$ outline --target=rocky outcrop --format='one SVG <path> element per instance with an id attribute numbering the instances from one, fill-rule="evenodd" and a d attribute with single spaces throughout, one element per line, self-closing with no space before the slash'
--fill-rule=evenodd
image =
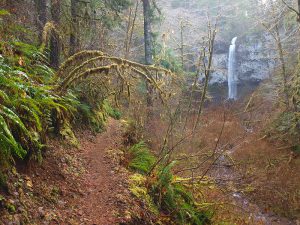
<path id="1" fill-rule="evenodd" d="M 269 77 L 271 69 L 274 67 L 274 61 L 270 60 L 270 56 L 275 53 L 266 50 L 271 41 L 270 37 L 266 35 L 259 36 L 254 35 L 247 37 L 238 37 L 237 42 L 237 63 L 236 70 L 238 75 L 239 83 L 248 82 L 258 82 L 265 79 Z M 229 51 L 230 41 L 229 39 L 228 43 L 223 41 L 217 41 L 215 45 L 214 57 L 213 62 L 213 71 L 210 82 L 212 84 L 219 83 L 223 83 L 227 82 L 228 55 Z"/>

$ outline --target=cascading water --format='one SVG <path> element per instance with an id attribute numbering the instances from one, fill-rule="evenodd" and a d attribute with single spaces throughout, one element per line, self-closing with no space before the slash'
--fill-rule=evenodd
<path id="1" fill-rule="evenodd" d="M 236 100 L 237 98 L 237 83 L 236 64 L 236 47 L 235 43 L 237 39 L 237 37 L 234 37 L 231 42 L 231 44 L 229 50 L 228 70 L 228 99 L 231 99 Z"/>

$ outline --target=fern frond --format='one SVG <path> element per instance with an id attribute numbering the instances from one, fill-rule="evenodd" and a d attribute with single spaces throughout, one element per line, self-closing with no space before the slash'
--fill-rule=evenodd
<path id="1" fill-rule="evenodd" d="M 23 133 L 29 137 L 31 137 L 31 135 L 30 133 L 25 126 L 21 120 L 18 115 L 17 115 L 10 109 L 2 105 L 0 105 L 0 114 L 2 117 L 6 117 L 11 122 L 21 129 Z"/>
<path id="2" fill-rule="evenodd" d="M 154 156 L 152 155 L 147 147 L 144 142 L 139 142 L 141 143 L 136 144 L 129 149 L 129 153 L 132 154 L 132 159 L 129 165 L 130 168 L 145 174 L 148 173 L 155 161 L 156 160 Z"/>
<path id="3" fill-rule="evenodd" d="M 6 155 L 10 155 L 12 153 L 22 159 L 23 158 L 24 158 L 27 153 L 16 141 L 12 134 L 11 133 L 9 128 L 4 118 L 0 115 L 0 138 L 1 150 L 6 152 Z"/>

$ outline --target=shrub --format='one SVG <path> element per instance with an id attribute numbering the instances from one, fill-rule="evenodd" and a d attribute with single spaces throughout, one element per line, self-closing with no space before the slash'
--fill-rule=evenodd
<path id="1" fill-rule="evenodd" d="M 271 139 L 285 141 L 291 142 L 294 146 L 300 143 L 299 135 L 300 135 L 299 119 L 296 112 L 291 111 L 287 111 L 282 113 L 272 122 L 271 126 L 268 127 L 267 132 L 270 135 Z"/>
<path id="2" fill-rule="evenodd" d="M 105 100 L 103 101 L 102 110 L 107 113 L 107 115 L 115 119 L 119 120 L 121 117 L 121 112 L 117 110 L 118 109 L 112 107 L 109 103 L 108 100 Z"/>
<path id="3" fill-rule="evenodd" d="M 75 96 L 68 92 L 63 97 L 56 94 L 51 83 L 52 71 L 44 62 L 44 56 L 33 46 L 19 42 L 13 42 L 9 43 L 1 43 L 2 52 L 8 46 L 12 49 L 8 57 L 1 55 L 0 62 L 0 142 L 1 147 L 0 154 L 2 159 L 1 166 L 2 166 L 13 157 L 21 158 L 22 159 L 27 158 L 31 155 L 36 156 L 37 159 L 41 159 L 41 150 L 45 142 L 45 137 L 48 132 L 51 131 L 61 135 L 66 135 L 65 131 L 73 117 L 78 101 Z"/>
<path id="4" fill-rule="evenodd" d="M 155 157 L 151 154 L 144 142 L 140 142 L 140 143 L 133 145 L 129 150 L 129 152 L 131 160 L 129 164 L 129 167 L 134 170 L 139 172 L 145 174 L 149 172 L 152 166 L 155 162 L 156 161 Z"/>
<path id="5" fill-rule="evenodd" d="M 158 210 L 163 214 L 168 216 L 173 222 L 168 221 L 164 219 L 163 224 L 173 224 L 174 221 L 177 224 L 190 224 L 201 225 L 210 223 L 210 213 L 202 211 L 197 207 L 197 203 L 192 194 L 184 185 L 177 181 L 172 172 L 172 168 L 175 164 L 175 161 L 166 166 L 158 166 L 152 174 L 151 176 L 144 176 L 148 174 L 153 165 L 157 161 L 156 157 L 152 154 L 144 143 L 142 142 L 134 145 L 129 149 L 130 160 L 129 167 L 133 170 L 141 174 L 142 175 L 134 175 L 132 178 L 133 182 L 130 188 L 134 195 L 143 199 L 148 206 L 151 212 Z"/>
<path id="6" fill-rule="evenodd" d="M 209 213 L 201 211 L 197 208 L 195 199 L 193 197 L 192 193 L 184 186 L 181 183 L 177 182 L 171 171 L 172 167 L 176 164 L 173 162 L 167 166 L 161 169 L 159 169 L 156 181 L 152 185 L 150 192 L 150 195 L 154 198 L 154 202 L 158 205 L 159 209 L 167 214 L 180 224 L 193 224 L 197 225 L 208 224 L 210 223 L 210 217 Z"/>

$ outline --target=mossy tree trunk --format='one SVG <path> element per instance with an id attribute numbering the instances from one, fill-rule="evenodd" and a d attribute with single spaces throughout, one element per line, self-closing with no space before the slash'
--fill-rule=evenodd
<path id="1" fill-rule="evenodd" d="M 70 42 L 70 46 L 69 55 L 72 55 L 76 53 L 79 49 L 79 41 L 78 34 L 79 36 L 78 23 L 78 0 L 71 0 L 71 21 L 72 19 L 71 27 Z"/>
<path id="2" fill-rule="evenodd" d="M 143 0 L 143 4 L 144 24 L 144 35 L 145 55 L 145 61 L 146 65 L 150 65 L 153 64 L 153 60 L 152 55 L 153 51 L 152 47 L 151 32 L 151 10 L 150 1 L 148 0 Z M 153 91 L 151 87 L 146 83 L 147 85 L 147 104 L 148 106 L 152 106 L 153 105 L 152 94 Z"/>
<path id="3" fill-rule="evenodd" d="M 61 48 L 60 43 L 60 38 L 57 32 L 52 32 L 50 39 L 50 65 L 54 68 L 58 68 L 60 63 L 60 52 Z M 60 24 L 60 15 L 61 11 L 60 6 L 61 8 L 60 0 L 51 0 L 51 12 L 52 20 L 56 29 L 58 29 Z"/>
<path id="4" fill-rule="evenodd" d="M 277 50 L 279 58 L 281 70 L 283 83 L 284 94 L 285 102 L 287 109 L 289 109 L 289 101 L 290 95 L 289 97 L 288 82 L 288 77 L 286 69 L 286 65 L 284 57 L 284 52 L 281 39 L 278 25 L 276 25 L 274 29 L 276 29 L 275 30 Z"/>
<path id="5" fill-rule="evenodd" d="M 39 33 L 39 38 L 40 44 L 42 41 L 42 36 L 44 27 L 47 21 L 47 0 L 35 0 L 35 4 L 37 12 L 37 25 Z"/>

